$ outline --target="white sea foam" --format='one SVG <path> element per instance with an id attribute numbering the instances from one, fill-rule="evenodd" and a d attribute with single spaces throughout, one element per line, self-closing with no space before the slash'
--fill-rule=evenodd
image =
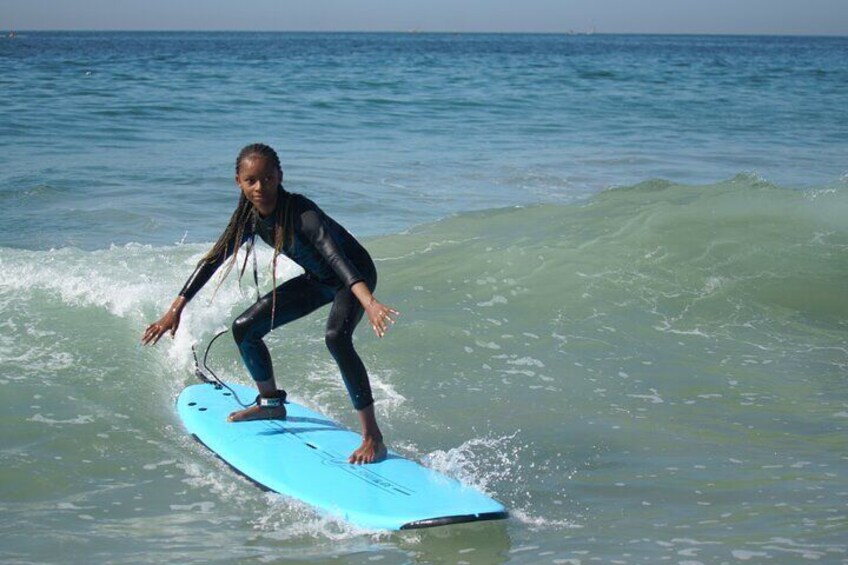
<path id="1" fill-rule="evenodd" d="M 656 389 L 650 389 L 651 394 L 629 394 L 626 396 L 633 398 L 644 400 L 646 400 L 653 404 L 660 404 L 664 403 L 664 401 L 657 391 Z"/>
<path id="2" fill-rule="evenodd" d="M 501 295 L 494 295 L 490 300 L 479 302 L 478 301 L 477 306 L 482 307 L 489 307 L 493 306 L 497 304 L 508 304 L 508 299 Z"/>
<path id="3" fill-rule="evenodd" d="M 740 550 L 730 550 L 733 557 L 741 561 L 746 561 L 762 557 L 765 558 L 769 558 L 769 553 L 760 551 Z"/>
<path id="4" fill-rule="evenodd" d="M 436 450 L 422 457 L 422 462 L 435 470 L 452 477 L 468 485 L 473 486 L 506 503 L 511 516 L 532 529 L 551 529 L 555 530 L 577 528 L 582 526 L 564 517 L 556 517 L 539 512 L 522 489 L 527 483 L 527 474 L 535 472 L 530 449 L 516 441 L 519 431 L 511 435 L 498 437 L 480 437 L 467 440 L 457 447 L 446 450 Z"/>
<path id="5" fill-rule="evenodd" d="M 22 251 L 4 250 L 6 260 L 0 272 L 0 286 L 14 292 L 18 299 L 35 291 L 43 291 L 58 297 L 66 304 L 79 307 L 92 306 L 101 307 L 119 317 L 138 312 L 140 307 L 153 303 L 158 311 L 166 308 L 205 251 L 206 245 L 186 247 L 191 255 L 173 253 L 176 248 L 155 248 L 145 245 L 129 244 L 124 246 L 89 252 L 69 248 L 45 251 Z M 215 298 L 224 307 L 231 307 L 243 297 L 232 275 L 228 285 L 223 285 Z M 278 261 L 277 276 L 280 282 L 303 271 L 298 266 L 283 257 Z M 272 251 L 264 248 L 256 250 L 259 264 L 269 265 Z M 218 281 L 211 281 L 197 299 L 210 298 Z M 271 278 L 267 269 L 260 269 L 260 285 L 266 285 Z M 162 273 L 162 263 L 168 264 L 167 276 L 154 279 L 154 273 Z"/>
<path id="6" fill-rule="evenodd" d="M 545 364 L 540 360 L 529 356 L 521 357 L 517 357 L 517 355 L 512 355 L 510 359 L 506 360 L 506 363 L 510 365 L 523 366 L 530 366 L 540 368 L 544 368 Z"/>
<path id="7" fill-rule="evenodd" d="M 510 516 L 534 530 L 556 530 L 579 529 L 585 526 L 567 519 L 554 519 L 532 514 L 526 510 L 521 508 L 510 508 Z"/>
<path id="8" fill-rule="evenodd" d="M 415 413 L 411 412 L 412 408 L 406 406 L 407 398 L 403 396 L 391 382 L 391 374 L 387 371 L 374 372 L 369 373 L 369 378 L 371 382 L 372 391 L 378 410 L 383 414 L 391 414 L 402 408 L 407 415 L 413 418 Z"/>
<path id="9" fill-rule="evenodd" d="M 437 450 L 423 456 L 422 459 L 425 465 L 485 491 L 492 484 L 513 478 L 519 466 L 521 447 L 513 445 L 511 441 L 516 437 L 517 434 L 495 438 L 474 438 L 466 441 L 457 447 L 446 450 Z"/>
<path id="10" fill-rule="evenodd" d="M 38 413 L 26 419 L 27 421 L 57 426 L 68 425 L 80 425 L 89 424 L 95 421 L 95 417 L 92 415 L 80 415 L 73 418 L 65 419 L 60 419 L 52 418 Z"/>

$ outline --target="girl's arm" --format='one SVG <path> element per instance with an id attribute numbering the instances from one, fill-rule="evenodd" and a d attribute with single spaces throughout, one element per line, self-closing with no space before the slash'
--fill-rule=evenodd
<path id="1" fill-rule="evenodd" d="M 193 297 L 208 281 L 216 271 L 235 251 L 238 246 L 234 245 L 229 245 L 224 253 L 211 260 L 202 260 L 190 276 L 166 313 L 157 321 L 147 326 L 141 340 L 143 345 L 156 344 L 165 333 L 170 332 L 172 339 L 179 326 L 181 314 L 186 305 Z M 251 234 L 247 234 L 239 244 L 243 243 Z"/>
<path id="2" fill-rule="evenodd" d="M 142 337 L 142 345 L 156 344 L 165 333 L 170 332 L 172 339 L 179 326 L 181 314 L 186 304 L 205 284 L 209 280 L 220 265 L 225 261 L 226 256 L 213 261 L 201 261 L 190 276 L 166 313 L 158 320 L 148 325 Z"/>

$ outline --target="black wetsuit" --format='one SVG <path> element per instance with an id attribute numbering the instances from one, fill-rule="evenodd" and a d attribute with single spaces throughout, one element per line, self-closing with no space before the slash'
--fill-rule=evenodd
<path id="1" fill-rule="evenodd" d="M 282 250 L 285 255 L 305 269 L 304 274 L 284 282 L 237 317 L 232 326 L 233 335 L 245 364 L 253 379 L 258 382 L 266 381 L 274 375 L 270 355 L 262 339 L 272 329 L 302 317 L 327 304 L 333 303 L 326 327 L 325 342 L 338 365 L 354 407 L 358 410 L 368 407 L 373 401 L 367 372 L 352 343 L 353 331 L 365 312 L 350 288 L 362 280 L 373 293 L 377 280 L 376 269 L 370 256 L 354 237 L 319 208 L 315 203 L 303 196 L 290 193 L 280 187 L 276 207 L 290 205 L 292 237 L 288 238 Z M 255 220 L 246 226 L 244 239 L 236 245 L 227 245 L 228 255 L 199 264 L 180 292 L 188 301 L 199 291 L 221 264 L 243 243 L 257 236 L 270 245 L 274 245 L 274 232 L 277 210 L 264 220 L 255 213 Z M 275 293 L 276 303 L 272 322 L 272 300 Z"/>

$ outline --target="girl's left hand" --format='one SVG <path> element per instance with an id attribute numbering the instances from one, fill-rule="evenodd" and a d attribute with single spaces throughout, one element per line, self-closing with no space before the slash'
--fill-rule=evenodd
<path id="1" fill-rule="evenodd" d="M 372 327 L 376 335 L 381 338 L 385 335 L 391 325 L 395 323 L 400 313 L 396 310 L 381 303 L 374 298 L 365 309 Z"/>

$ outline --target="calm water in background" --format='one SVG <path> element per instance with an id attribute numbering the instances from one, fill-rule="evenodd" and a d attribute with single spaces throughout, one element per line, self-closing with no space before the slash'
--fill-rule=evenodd
<path id="1" fill-rule="evenodd" d="M 3 436 L 0 440 L 0 556 L 4 562 L 310 561 L 381 562 L 848 562 L 848 385 L 848 38 L 368 34 L 22 33 L 0 43 L 0 378 Z M 214 299 L 207 288 L 187 310 L 178 338 L 148 350 L 136 345 L 143 326 L 166 306 L 228 218 L 236 199 L 232 160 L 241 146 L 261 139 L 281 151 L 288 189 L 307 194 L 366 242 L 381 270 L 380 298 L 402 310 L 402 321 L 384 342 L 360 331 L 357 345 L 371 371 L 381 419 L 393 448 L 491 493 L 514 511 L 510 521 L 399 534 L 361 532 L 284 498 L 260 492 L 186 438 L 172 407 L 178 390 L 191 381 L 191 343 L 203 344 L 251 302 L 251 294 L 229 280 Z M 281 379 L 295 398 L 353 426 L 355 421 L 335 367 L 323 347 L 321 312 L 268 338 Z M 247 382 L 233 345 L 218 342 L 211 361 L 227 378 Z"/>

